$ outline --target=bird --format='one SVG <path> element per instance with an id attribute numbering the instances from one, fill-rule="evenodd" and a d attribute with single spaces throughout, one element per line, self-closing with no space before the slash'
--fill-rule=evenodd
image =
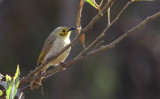
<path id="1" fill-rule="evenodd" d="M 39 56 L 37 63 L 36 68 L 42 64 L 46 62 L 45 61 L 52 57 L 58 53 L 66 46 L 70 43 L 70 37 L 71 31 L 77 29 L 75 28 L 71 28 L 65 27 L 59 26 L 61 27 L 58 27 L 52 32 L 51 33 L 45 41 L 43 48 Z M 40 75 L 41 74 L 47 71 L 45 70 L 51 66 L 57 66 L 59 64 L 63 63 L 68 56 L 70 52 L 71 48 L 72 47 L 70 47 L 55 59 L 50 62 L 40 70 L 37 72 L 36 72 L 34 76 Z M 31 90 L 35 89 L 36 87 L 36 89 L 40 87 L 43 77 L 40 77 L 40 78 L 36 80 L 32 80 L 30 84 Z"/>

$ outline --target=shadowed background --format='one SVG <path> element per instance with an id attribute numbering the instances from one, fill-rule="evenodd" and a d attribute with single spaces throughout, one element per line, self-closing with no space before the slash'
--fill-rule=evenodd
<path id="1" fill-rule="evenodd" d="M 148 24 L 140 31 L 133 33 L 114 48 L 101 53 L 92 57 L 90 57 L 75 64 L 63 71 L 54 75 L 48 79 L 44 80 L 43 85 L 43 90 L 44 94 L 42 95 L 41 89 L 31 91 L 30 89 L 26 89 L 24 92 L 26 99 L 74 99 L 160 99 L 160 18 L 157 18 Z M 13 76 L 16 70 L 17 64 L 20 64 L 21 77 L 23 77 L 29 73 L 29 71 L 35 69 L 37 60 L 46 38 L 56 27 L 61 26 L 75 27 L 75 23 L 76 19 L 79 0 L 0 0 L 0 67 L 0 71 L 3 75 L 8 74 Z M 137 2 L 133 4 L 124 12 L 120 18 L 106 34 L 103 38 L 106 45 L 143 20 L 148 16 L 152 15 L 160 10 L 160 1 L 153 2 Z M 86 46 L 97 37 L 107 25 L 107 15 L 105 14 L 93 27 L 86 35 Z M 82 14 L 82 27 L 85 27 L 92 18 L 94 16 L 99 12 L 87 3 L 85 3 Z M 113 19 L 127 2 L 127 0 L 116 0 L 111 9 L 111 20 Z M 80 41 L 73 46 L 70 54 L 67 60 L 71 59 L 77 55 L 82 49 Z M 76 33 L 72 32 L 71 39 L 75 37 Z"/>

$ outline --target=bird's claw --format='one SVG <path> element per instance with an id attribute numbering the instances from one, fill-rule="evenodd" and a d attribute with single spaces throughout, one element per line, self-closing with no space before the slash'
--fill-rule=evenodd
<path id="1" fill-rule="evenodd" d="M 60 65 L 62 65 L 63 70 L 66 70 L 66 66 L 65 63 L 61 62 L 60 61 Z"/>

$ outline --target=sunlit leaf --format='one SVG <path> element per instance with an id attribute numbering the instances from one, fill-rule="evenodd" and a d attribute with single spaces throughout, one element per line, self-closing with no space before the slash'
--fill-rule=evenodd
<path id="1" fill-rule="evenodd" d="M 4 95 L 3 94 L 3 91 L 1 89 L 0 91 L 0 96 Z"/>
<path id="2" fill-rule="evenodd" d="M 86 2 L 87 2 L 97 9 L 97 7 L 96 7 L 94 2 L 93 4 L 93 0 L 86 0 Z"/>
<path id="3" fill-rule="evenodd" d="M 14 94 L 14 98 L 17 92 L 17 88 L 19 85 L 19 77 L 20 73 L 19 69 L 19 65 L 18 64 L 17 68 L 14 78 L 15 85 Z"/>
<path id="4" fill-rule="evenodd" d="M 95 0 L 84 0 L 93 6 L 95 8 L 99 10 L 100 10 L 100 8 L 103 2 L 103 0 L 101 0 L 100 4 L 98 5 Z"/>
<path id="5" fill-rule="evenodd" d="M 103 2 L 103 0 L 101 0 L 100 4 L 98 5 L 95 0 L 84 0 L 87 2 L 92 5 L 92 6 L 98 10 L 99 10 L 100 15 L 103 15 L 100 8 Z"/>
<path id="6" fill-rule="evenodd" d="M 17 66 L 17 69 L 14 77 L 12 78 L 8 75 L 6 75 L 6 81 L 7 85 L 6 92 L 7 99 L 14 99 L 14 97 L 15 97 L 17 92 L 17 88 L 19 84 L 19 74 L 20 76 L 19 66 Z"/>
<path id="7" fill-rule="evenodd" d="M 10 99 L 12 98 L 10 98 L 11 90 L 11 77 L 8 75 L 6 75 L 6 80 L 7 86 L 6 93 L 7 97 L 5 98 Z"/>
<path id="8" fill-rule="evenodd" d="M 6 77 L 7 89 L 9 89 L 9 84 L 11 80 L 11 77 L 8 75 L 6 75 Z"/>
<path id="9" fill-rule="evenodd" d="M 16 86 L 17 88 L 19 84 L 19 77 L 20 73 L 19 69 L 19 65 L 18 64 L 17 68 L 14 78 Z"/>

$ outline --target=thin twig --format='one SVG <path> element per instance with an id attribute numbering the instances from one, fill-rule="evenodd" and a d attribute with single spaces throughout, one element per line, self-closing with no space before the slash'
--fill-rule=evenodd
<path id="1" fill-rule="evenodd" d="M 99 20 L 102 16 L 98 13 L 94 18 L 93 16 L 93 18 L 90 22 L 81 32 L 81 33 L 78 34 L 72 41 L 72 42 L 65 47 L 58 53 L 56 53 L 58 54 L 52 57 L 47 60 L 46 61 L 46 62 L 38 67 L 32 71 L 30 71 L 30 72 L 27 76 L 22 79 L 21 80 L 19 86 L 19 87 L 28 82 L 29 82 L 35 73 L 40 70 L 45 66 L 51 61 L 55 59 L 60 55 L 66 50 L 70 47 L 80 38 L 82 34 L 88 32 L 86 31 L 90 30 L 94 23 Z M 102 10 L 102 14 L 106 13 L 109 8 L 110 7 L 111 7 L 115 0 L 111 0 L 107 2 L 104 6 Z"/>
<path id="2" fill-rule="evenodd" d="M 110 25 L 110 7 L 108 10 L 108 25 Z"/>
<path id="3" fill-rule="evenodd" d="M 92 49 L 93 50 L 94 50 L 100 47 L 100 45 L 101 47 L 104 42 L 104 40 L 101 40 L 100 42 L 95 45 Z"/>
<path id="4" fill-rule="evenodd" d="M 81 17 L 82 9 L 84 4 L 84 0 L 81 0 L 79 5 L 77 17 L 76 24 L 76 31 L 78 35 L 81 31 Z"/>
<path id="5" fill-rule="evenodd" d="M 26 89 L 30 87 L 30 85 L 28 85 L 20 89 L 20 91 L 24 91 Z"/>
<path id="6" fill-rule="evenodd" d="M 79 5 L 77 17 L 76 24 L 76 33 L 79 34 L 80 34 L 81 30 L 82 30 L 81 25 L 81 17 L 82 9 L 84 4 L 84 0 L 81 0 Z M 82 34 L 80 38 L 81 42 L 83 46 L 83 48 L 85 48 L 84 44 L 85 38 L 84 34 Z"/>

